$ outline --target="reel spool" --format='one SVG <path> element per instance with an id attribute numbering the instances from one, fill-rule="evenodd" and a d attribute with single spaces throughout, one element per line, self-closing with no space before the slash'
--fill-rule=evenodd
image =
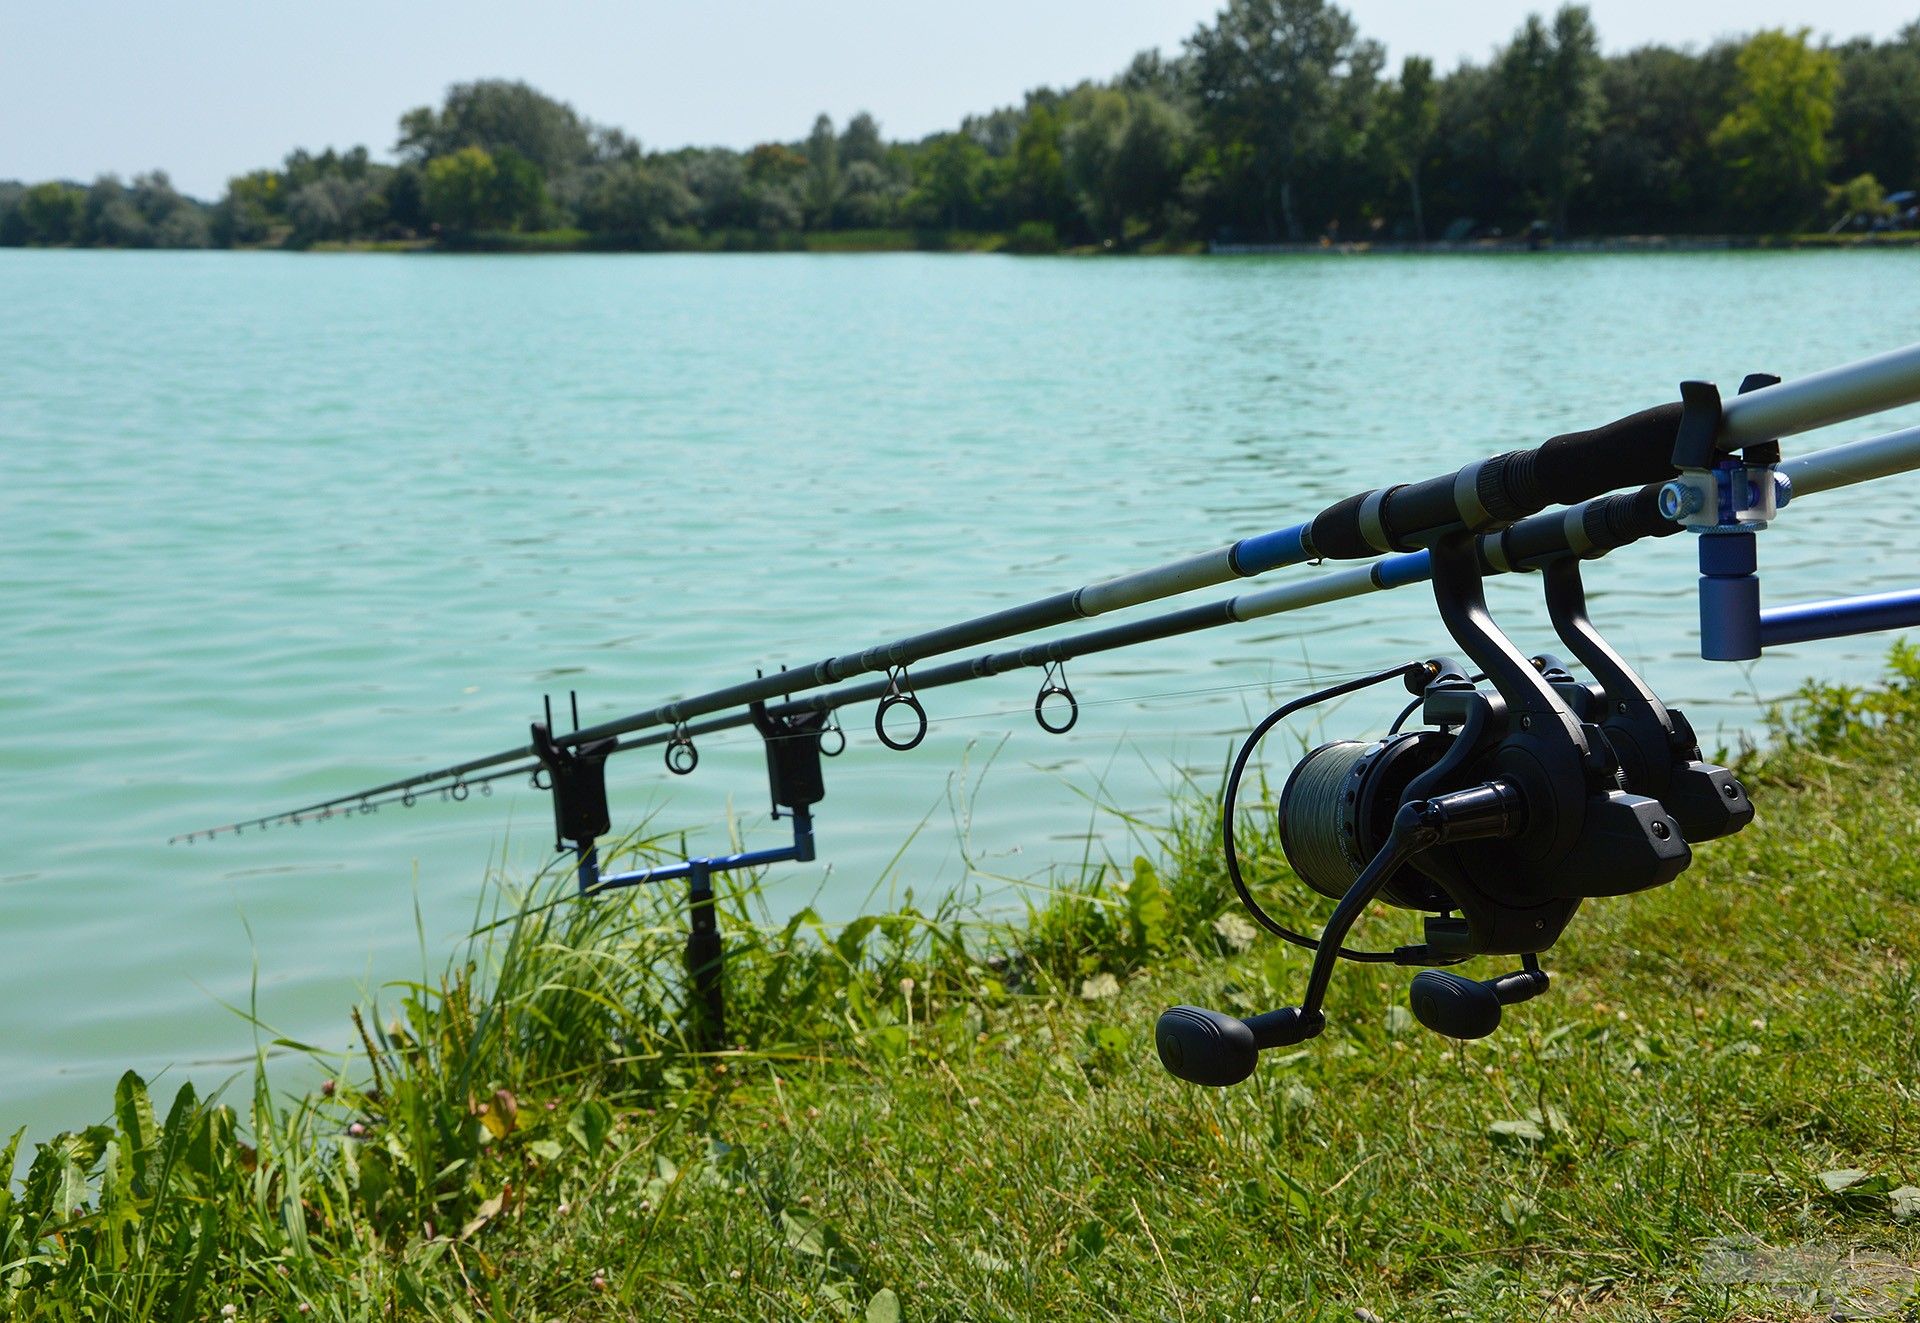
<path id="1" fill-rule="evenodd" d="M 1550 657 L 1529 661 L 1494 623 L 1485 605 L 1480 554 L 1469 534 L 1455 534 L 1431 547 L 1435 599 L 1449 632 L 1491 686 L 1483 689 L 1460 664 L 1441 658 L 1396 667 L 1295 700 L 1258 722 L 1236 757 L 1223 802 L 1223 846 L 1229 877 L 1250 914 L 1268 930 L 1316 953 L 1301 1004 L 1242 1020 L 1198 1007 L 1174 1007 L 1162 1015 L 1155 1036 L 1161 1059 L 1172 1074 L 1216 1087 L 1246 1078 L 1262 1049 L 1297 1044 L 1324 1031 L 1323 1003 L 1338 959 L 1428 967 L 1411 982 L 1409 1005 L 1422 1024 L 1449 1037 L 1474 1038 L 1493 1032 L 1505 1007 L 1542 994 L 1549 981 L 1537 958 L 1557 940 L 1583 899 L 1663 886 L 1691 864 L 1689 841 L 1735 832 L 1753 817 L 1743 790 L 1726 770 L 1703 764 L 1685 719 L 1665 708 L 1599 637 L 1586 618 L 1575 559 L 1549 570 L 1549 606 L 1557 630 L 1598 678 L 1583 686 Z M 1398 677 L 1415 696 L 1424 728 L 1390 733 L 1377 740 L 1338 739 L 1312 749 L 1293 767 L 1279 799 L 1281 849 L 1302 883 L 1339 904 L 1318 939 L 1288 929 L 1261 909 L 1243 879 L 1232 832 L 1238 788 L 1256 746 L 1274 725 L 1308 707 Z M 1387 950 L 1355 950 L 1343 945 L 1351 927 L 1375 900 L 1424 915 L 1424 941 Z M 1520 969 L 1487 980 L 1468 979 L 1445 968 L 1474 956 L 1520 956 Z"/>
<path id="2" fill-rule="evenodd" d="M 1437 730 L 1393 734 L 1372 743 L 1349 739 L 1320 744 L 1295 766 L 1282 790 L 1279 815 L 1282 850 L 1297 876 L 1319 894 L 1337 900 L 1353 885 L 1368 861 L 1384 846 L 1409 784 L 1440 761 L 1452 740 Z M 1418 910 L 1448 909 L 1447 896 L 1408 864 L 1382 883 L 1380 897 L 1399 907 Z"/>

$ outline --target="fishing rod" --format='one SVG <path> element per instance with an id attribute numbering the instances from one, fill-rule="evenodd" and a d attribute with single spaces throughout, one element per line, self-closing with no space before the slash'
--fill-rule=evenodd
<path id="1" fill-rule="evenodd" d="M 550 709 L 526 746 L 249 821 L 253 826 L 372 810 L 389 797 L 410 805 L 424 789 L 457 800 L 506 776 L 529 775 L 553 796 L 557 849 L 572 849 L 582 893 L 680 878 L 690 880 L 689 964 L 711 1041 L 720 1041 L 719 952 L 711 889 L 712 873 L 815 857 L 810 808 L 825 794 L 819 761 L 828 738 L 846 739 L 832 713 L 849 704 L 877 699 L 875 734 L 892 749 L 914 748 L 925 735 L 928 719 L 916 692 L 1030 666 L 1046 668 L 1033 710 L 1043 728 L 1070 730 L 1080 707 L 1065 679 L 1064 662 L 1080 656 L 1429 579 L 1449 629 L 1480 668 L 1475 677 L 1436 658 L 1404 671 L 1410 687 L 1473 682 L 1489 674 L 1525 699 L 1526 686 L 1483 657 L 1500 655 L 1471 600 L 1484 575 L 1598 554 L 1710 514 L 1733 523 L 1697 531 L 1746 536 L 1775 512 L 1778 446 L 1761 432 L 1794 433 L 1920 399 L 1920 345 L 1790 382 L 1750 377 L 1742 394 L 1723 402 L 1712 388 L 1688 382 L 1679 403 L 1641 412 L 1607 426 L 1469 464 L 1449 476 L 1357 494 L 1302 523 L 1180 560 L 796 670 L 777 673 L 590 727 L 556 735 Z M 694 736 L 752 723 L 765 743 L 774 816 L 793 818 L 793 845 L 614 874 L 600 870 L 596 844 L 610 831 L 603 763 L 615 751 L 665 743 L 667 768 L 684 775 L 698 765 Z M 910 662 L 1070 620 L 1083 619 L 1306 560 L 1366 558 L 1396 552 L 1363 571 L 1344 572 L 908 674 Z M 914 732 L 904 741 L 889 734 L 885 719 L 899 708 L 915 717 Z M 1411 858 L 1453 839 L 1408 836 L 1394 847 Z M 1555 623 L 1565 637 L 1584 638 L 1574 624 L 1564 583 Z M 1554 696 L 1542 711 L 1564 725 L 1579 694 Z M 1599 735 L 1574 738 L 1582 762 L 1605 761 Z M 1607 659 L 1587 641 L 1575 653 L 1599 676 Z M 1691 734 L 1669 717 L 1659 718 L 1670 743 Z M 1425 714 L 1446 731 L 1449 699 Z M 831 688 L 843 678 L 878 671 L 884 678 Z M 1854 474 L 1891 463 L 1850 458 Z M 1573 684 L 1562 668 L 1541 666 L 1556 684 Z M 1641 489 L 1623 497 L 1598 495 L 1637 482 Z M 1540 515 L 1548 505 L 1568 503 L 1570 512 Z M 244 823 L 186 837 L 239 831 Z M 1483 734 L 1501 724 L 1482 714 Z M 1436 569 L 1442 550 L 1452 571 Z"/>
<path id="2" fill-rule="evenodd" d="M 1145 604 L 1231 580 L 1327 559 L 1361 559 L 1418 548 L 1452 531 L 1497 528 L 1555 505 L 1571 505 L 1618 489 L 1675 477 L 1672 455 L 1685 401 L 1638 412 L 1599 428 L 1557 436 L 1539 446 L 1474 461 L 1446 476 L 1354 494 L 1300 523 L 884 644 L 769 673 L 761 672 L 752 680 L 666 703 L 552 738 L 563 749 L 667 725 L 682 748 L 696 718 L 827 687 L 861 674 L 885 673 L 879 694 L 900 696 L 875 716 L 905 703 L 916 683 L 907 668 L 936 656 Z M 1891 408 L 1920 398 L 1919 343 L 1816 373 L 1725 401 L 1706 443 L 1720 451 L 1739 449 L 1764 433 L 1775 439 Z M 538 756 L 537 744 L 527 744 L 293 808 L 176 835 L 171 844 L 362 808 L 373 800 L 447 782 L 449 798 L 465 798 L 464 785 L 487 785 L 504 777 L 476 775 Z"/>

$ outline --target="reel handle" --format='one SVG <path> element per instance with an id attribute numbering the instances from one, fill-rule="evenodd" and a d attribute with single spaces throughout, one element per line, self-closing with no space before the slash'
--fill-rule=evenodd
<path id="1" fill-rule="evenodd" d="M 1179 1079 L 1211 1087 L 1226 1087 L 1240 1082 L 1252 1075 L 1260 1051 L 1297 1044 L 1317 1035 L 1325 1028 L 1325 1016 L 1316 1011 L 1310 1018 L 1292 1006 L 1242 1020 L 1215 1010 L 1183 1005 L 1164 1010 L 1156 1023 L 1155 1043 L 1162 1066 Z"/>
<path id="2" fill-rule="evenodd" d="M 1212 1087 L 1226 1087 L 1245 1080 L 1254 1070 L 1260 1050 L 1296 1045 L 1320 1034 L 1326 1026 L 1323 1004 L 1345 935 L 1395 871 L 1416 853 L 1450 841 L 1516 836 L 1525 824 L 1525 806 L 1516 787 L 1499 779 L 1460 791 L 1402 804 L 1387 840 L 1344 895 L 1320 937 L 1302 1003 L 1242 1020 L 1207 1009 L 1180 1005 L 1163 1012 L 1156 1026 L 1156 1047 L 1164 1067 L 1178 1078 Z M 1396 953 L 1396 962 L 1425 963 L 1429 948 L 1415 946 Z"/>
<path id="3" fill-rule="evenodd" d="M 1539 968 L 1536 957 L 1526 956 L 1523 969 L 1491 979 L 1475 980 L 1445 970 L 1429 969 L 1414 975 L 1409 992 L 1409 1005 L 1416 1019 L 1425 1027 L 1444 1036 L 1457 1039 L 1475 1039 L 1489 1036 L 1500 1024 L 1503 1007 L 1532 999 L 1548 990 L 1549 976 Z"/>

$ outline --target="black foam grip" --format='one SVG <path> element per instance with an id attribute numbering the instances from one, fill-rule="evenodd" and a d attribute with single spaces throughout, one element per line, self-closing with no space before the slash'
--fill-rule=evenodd
<path id="1" fill-rule="evenodd" d="M 1406 540 L 1432 529 L 1445 528 L 1459 523 L 1463 520 L 1455 495 L 1456 474 L 1450 474 L 1397 488 L 1382 504 L 1381 523 L 1393 551 L 1412 551 L 1422 544 Z"/>
<path id="2" fill-rule="evenodd" d="M 1564 554 L 1570 549 L 1562 514 L 1556 513 L 1523 519 L 1501 534 L 1496 534 L 1508 565 L 1514 568 L 1524 568 Z"/>
<path id="3" fill-rule="evenodd" d="M 1520 519 L 1554 505 L 1573 505 L 1630 485 L 1660 482 L 1674 475 L 1672 457 L 1682 409 L 1677 402 L 1638 412 L 1595 429 L 1556 436 L 1534 449 L 1510 452 L 1487 460 L 1476 477 L 1477 499 L 1500 522 Z M 1455 497 L 1456 474 L 1395 488 L 1381 503 L 1380 525 L 1392 549 L 1407 549 L 1428 544 L 1435 535 L 1463 525 L 1466 518 Z M 1333 504 L 1312 520 L 1307 539 L 1315 555 L 1331 559 L 1367 559 L 1381 553 L 1361 531 L 1360 511 L 1372 493 L 1366 491 Z M 1659 535 L 1649 525 L 1638 536 Z"/>
<path id="4" fill-rule="evenodd" d="M 1372 492 L 1363 492 L 1344 499 L 1329 507 L 1311 521 L 1307 539 L 1314 554 L 1329 559 L 1367 559 L 1379 554 L 1379 550 L 1368 543 L 1361 531 L 1359 519 L 1360 510 Z"/>
<path id="5" fill-rule="evenodd" d="M 1682 409 L 1677 402 L 1639 412 L 1592 430 L 1555 436 L 1532 452 L 1519 452 L 1529 462 L 1509 469 L 1509 490 L 1530 513 L 1552 505 L 1570 505 L 1631 485 L 1656 482 L 1673 477 L 1672 455 Z M 1516 490 L 1514 481 L 1525 484 Z"/>
<path id="6" fill-rule="evenodd" d="M 1582 514 L 1581 528 L 1587 545 L 1578 549 L 1584 554 L 1610 551 L 1648 537 L 1665 537 L 1680 529 L 1659 512 L 1660 483 L 1652 483 L 1636 491 L 1593 501 Z M 1497 538 L 1507 564 L 1517 568 L 1532 567 L 1576 550 L 1568 536 L 1565 512 L 1555 511 L 1521 520 L 1503 533 L 1489 536 L 1489 540 Z M 1482 562 L 1486 569 L 1498 568 L 1486 554 L 1483 540 Z"/>
<path id="7" fill-rule="evenodd" d="M 1679 532 L 1681 527 L 1659 512 L 1659 496 L 1662 483 L 1654 482 L 1633 493 L 1616 496 L 1595 504 L 1595 510 L 1605 510 L 1604 529 L 1596 533 L 1590 518 L 1587 534 L 1598 549 L 1609 550 L 1646 538 L 1664 537 Z"/>

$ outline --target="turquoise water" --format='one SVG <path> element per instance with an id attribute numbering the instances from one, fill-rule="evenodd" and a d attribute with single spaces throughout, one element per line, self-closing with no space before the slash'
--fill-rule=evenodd
<path id="1" fill-rule="evenodd" d="M 1920 338 L 1911 253 L 1453 259 L 1018 260 L 977 257 L 416 257 L 0 251 L 0 1006 L 0 1124 L 73 1124 L 102 1114 L 124 1067 L 219 1083 L 251 1049 L 243 1006 L 257 965 L 259 1014 L 282 1033 L 337 1045 L 359 988 L 441 961 L 468 923 L 490 860 L 525 875 L 551 846 L 546 804 L 529 790 L 188 847 L 166 837 L 519 743 L 543 692 L 579 688 L 588 720 L 1013 602 L 1292 522 L 1356 488 L 1430 473 L 1671 397 L 1680 377 L 1802 372 Z M 1024 674 L 928 694 L 933 735 L 911 755 L 879 749 L 859 712 L 819 813 L 821 861 L 778 874 L 773 903 L 850 914 L 869 898 L 1039 876 L 1098 847 L 1132 853 L 1123 827 L 1092 812 L 1091 796 L 1155 819 L 1181 766 L 1210 777 L 1271 688 L 1444 648 L 1423 598 L 1411 590 L 1143 648 L 1070 668 L 1086 710 L 1069 738 L 1042 735 L 1026 713 L 1037 678 Z M 1691 546 L 1674 539 L 1617 556 L 1590 574 L 1596 617 L 1703 730 L 1730 741 L 1800 677 L 1870 678 L 1885 639 L 1794 647 L 1753 668 L 1713 668 L 1694 658 Z M 1910 585 L 1911 481 L 1807 501 L 1762 540 L 1771 601 Z M 731 808 L 750 846 L 777 845 L 755 743 L 708 739 L 697 776 L 670 780 L 650 751 L 611 764 L 617 821 L 651 812 L 718 846 Z M 1530 583 L 1512 580 L 1494 598 L 1524 645 L 1547 646 Z M 1910 412 L 1790 443 L 1794 450 L 1920 421 Z M 1364 734 L 1371 714 L 1349 707 L 1328 730 Z M 884 865 L 922 818 L 927 823 L 893 875 Z"/>

